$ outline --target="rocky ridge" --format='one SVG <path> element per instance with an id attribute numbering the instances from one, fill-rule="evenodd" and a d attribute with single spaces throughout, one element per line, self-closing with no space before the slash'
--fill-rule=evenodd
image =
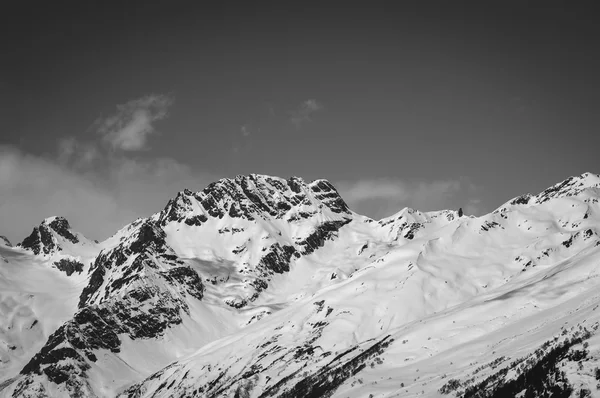
<path id="1" fill-rule="evenodd" d="M 15 249 L 49 262 L 66 278 L 85 278 L 74 315 L 51 334 L 44 346 L 24 366 L 19 374 L 2 382 L 0 396 L 24 397 L 69 396 L 92 397 L 118 394 L 129 397 L 164 396 L 329 396 L 343 392 L 355 397 L 370 391 L 400 391 L 399 374 L 404 378 L 413 361 L 428 369 L 423 352 L 437 357 L 457 343 L 456 338 L 435 333 L 451 329 L 455 321 L 472 331 L 473 326 L 458 316 L 460 308 L 487 308 L 487 328 L 494 326 L 505 339 L 520 339 L 509 331 L 513 324 L 529 322 L 528 312 L 506 310 L 502 323 L 494 318 L 492 304 L 499 297 L 513 304 L 506 308 L 520 308 L 529 301 L 519 301 L 525 290 L 540 309 L 553 308 L 547 292 L 563 288 L 560 281 L 574 280 L 582 286 L 592 286 L 594 279 L 577 279 L 576 275 L 591 275 L 600 241 L 599 177 L 588 173 L 565 180 L 541 193 L 515 198 L 494 212 L 478 218 L 461 216 L 454 210 L 424 213 L 409 208 L 378 222 L 352 213 L 332 185 L 323 179 L 308 184 L 298 178 L 285 179 L 255 175 L 220 180 L 199 192 L 182 191 L 157 214 L 134 222 L 100 245 L 90 265 L 71 248 L 93 244 L 71 230 L 65 218 L 46 219 Z M 176 352 L 155 361 L 153 369 L 141 369 L 132 359 L 141 348 L 169 344 L 188 330 L 197 340 L 198 353 L 180 362 Z M 455 365 L 444 368 L 457 374 L 445 389 L 439 375 L 424 373 L 422 383 L 469 396 L 488 370 L 475 372 L 472 380 L 457 376 L 472 373 L 471 365 L 456 369 Z M 322 289 L 299 295 L 298 302 L 279 303 L 281 289 L 287 290 L 299 277 L 309 279 L 312 271 Z M 108 364 L 126 363 L 139 378 L 108 388 L 105 377 Z M 192 319 L 248 325 L 225 329 L 200 342 L 207 330 L 192 326 Z M 497 382 L 508 374 L 495 375 L 494 384 L 483 384 L 490 394 L 505 387 Z M 396 385 L 369 376 L 380 367 Z M 551 315 L 563 322 L 572 322 L 566 312 Z M 397 357 L 407 358 L 405 363 L 394 363 Z M 508 349 L 502 352 L 507 359 L 513 354 Z M 213 311 L 221 311 L 213 318 L 207 315 Z M 561 332 L 549 325 L 549 333 Z M 419 387 L 415 379 L 410 391 Z M 570 309 L 573 315 L 584 309 Z"/>

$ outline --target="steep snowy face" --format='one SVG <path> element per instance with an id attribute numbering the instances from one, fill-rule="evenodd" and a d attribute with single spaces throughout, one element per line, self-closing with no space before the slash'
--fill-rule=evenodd
<path id="1" fill-rule="evenodd" d="M 459 218 L 457 211 L 447 210 L 424 213 L 410 208 L 405 208 L 396 214 L 378 221 L 379 226 L 385 231 L 389 239 L 396 241 L 401 238 L 408 239 L 412 239 L 419 235 L 423 235 L 425 229 L 438 228 L 451 222 Z"/>
<path id="2" fill-rule="evenodd" d="M 419 213 L 407 210 L 378 224 L 382 227 L 407 225 L 389 233 L 398 240 L 381 245 L 367 265 L 337 284 L 329 286 L 239 332 L 201 349 L 194 355 L 172 364 L 123 392 L 122 397 L 221 396 L 275 397 L 320 396 L 438 396 L 450 393 L 460 396 L 505 397 L 527 392 L 532 396 L 545 396 L 543 391 L 567 392 L 595 386 L 594 370 L 599 364 L 600 352 L 598 279 L 600 255 L 600 217 L 599 192 L 595 184 L 579 186 L 574 190 L 568 188 L 561 194 L 528 206 L 512 206 L 503 211 L 476 218 L 459 216 L 453 212 Z M 425 224 L 413 237 L 396 233 L 412 223 Z"/>
<path id="3" fill-rule="evenodd" d="M 113 376 L 135 378 L 148 371 L 148 366 L 137 359 L 141 347 L 147 347 L 150 341 L 165 347 L 163 353 L 154 358 L 149 369 L 153 371 L 177 359 L 181 355 L 263 316 L 270 311 L 248 308 L 270 284 L 272 276 L 288 273 L 294 260 L 311 254 L 335 238 L 338 230 L 352 220 L 352 214 L 332 186 L 322 179 L 308 184 L 297 178 L 286 180 L 264 176 L 250 176 L 216 182 L 197 194 L 183 190 L 163 210 L 147 219 L 138 219 L 98 246 L 102 249 L 89 270 L 89 281 L 79 296 L 78 311 L 49 337 L 48 342 L 21 370 L 22 377 L 13 386 L 13 395 L 41 394 L 78 396 L 111 395 L 114 391 L 96 382 L 107 367 L 118 369 Z M 53 245 L 48 244 L 49 252 L 61 250 L 62 236 L 51 235 Z M 193 339 L 178 340 L 185 333 L 194 335 Z M 36 230 L 47 230 L 52 219 Z"/>
<path id="4" fill-rule="evenodd" d="M 89 267 L 90 259 L 98 253 L 99 247 L 95 242 L 91 241 L 81 234 L 72 230 L 67 220 L 62 217 L 51 217 L 46 219 L 38 226 L 33 229 L 32 233 L 15 247 L 21 248 L 37 256 L 41 256 L 46 259 L 56 268 L 69 275 L 76 274 L 77 276 L 84 277 L 83 272 Z"/>
<path id="5" fill-rule="evenodd" d="M 570 177 L 565 180 L 550 187 L 536 195 L 527 194 L 514 198 L 499 208 L 494 212 L 500 212 L 505 211 L 512 206 L 519 205 L 538 205 L 546 202 L 552 199 L 574 197 L 580 195 L 586 191 L 591 191 L 600 189 L 600 175 L 587 172 L 579 176 L 574 176 Z"/>
<path id="6" fill-rule="evenodd" d="M 0 382 L 0 396 L 24 397 L 82 396 L 164 397 L 197 396 L 297 397 L 302 396 L 435 396 L 449 392 L 468 397 L 476 390 L 489 397 L 495 391 L 514 391 L 510 377 L 529 379 L 542 358 L 564 348 L 590 340 L 589 358 L 600 358 L 600 337 L 593 337 L 600 321 L 597 268 L 600 260 L 600 178 L 587 174 L 561 182 L 537 195 L 511 201 L 495 212 L 478 218 L 459 216 L 457 211 L 420 212 L 409 208 L 378 222 L 351 212 L 333 186 L 323 179 L 308 184 L 298 178 L 284 179 L 260 175 L 240 176 L 215 182 L 200 192 L 182 191 L 158 213 L 125 226 L 112 237 L 96 245 L 71 230 L 61 219 L 49 219 L 35 230 L 26 248 L 0 245 L 0 255 L 7 260 L 0 278 L 0 296 L 11 284 L 11 275 L 31 268 L 17 279 L 28 280 L 42 268 L 34 284 L 16 286 L 22 304 L 31 293 L 48 301 L 49 293 L 39 287 L 60 286 L 56 294 L 69 305 L 52 323 L 44 323 L 47 341 L 17 358 L 6 351 L 13 362 Z M 61 271 L 53 262 L 67 255 L 87 259 L 82 273 Z M 33 324 L 33 317 L 19 322 L 20 333 Z M 28 305 L 36 315 L 49 309 Z M 600 366 L 600 360 L 590 359 L 586 367 Z M 553 374 L 546 385 L 559 381 Z M 75 244 L 67 232 L 80 241 Z"/>
<path id="7" fill-rule="evenodd" d="M 53 217 L 45 220 L 20 244 L 14 247 L 0 244 L 0 382 L 18 373 L 34 354 L 40 350 L 50 335 L 63 323 L 70 319 L 77 309 L 77 300 L 86 283 L 87 271 L 99 251 L 99 247 L 79 233 L 72 230 L 67 220 L 61 217 Z"/>
<path id="8" fill-rule="evenodd" d="M 253 174 L 249 176 L 239 176 L 234 179 L 223 179 L 210 185 L 200 192 L 183 191 L 167 204 L 164 210 L 152 217 L 166 232 L 166 239 L 179 257 L 195 260 L 205 277 L 211 284 L 211 293 L 234 308 L 241 308 L 256 300 L 269 285 L 273 276 L 288 272 L 292 264 L 303 256 L 309 255 L 335 237 L 338 230 L 352 220 L 353 214 L 331 184 L 323 179 L 308 184 L 299 178 L 293 177 L 287 180 L 280 178 Z M 214 263 L 222 264 L 215 268 Z"/>
<path id="9" fill-rule="evenodd" d="M 79 298 L 79 309 L 71 319 L 56 330 L 49 338 L 43 349 L 20 371 L 25 376 L 16 387 L 15 394 L 25 394 L 44 389 L 44 384 L 38 380 L 44 378 L 57 385 L 67 385 L 66 393 L 72 396 L 95 396 L 94 388 L 90 385 L 88 372 L 98 360 L 98 353 L 105 352 L 103 360 L 121 352 L 124 340 L 134 341 L 159 337 L 170 327 L 181 324 L 185 316 L 190 314 L 190 300 L 202 300 L 204 287 L 199 275 L 190 267 L 180 261 L 164 240 L 165 234 L 157 223 L 147 220 L 139 225 L 115 247 L 103 250 L 97 257 L 91 270 L 91 278 Z"/>

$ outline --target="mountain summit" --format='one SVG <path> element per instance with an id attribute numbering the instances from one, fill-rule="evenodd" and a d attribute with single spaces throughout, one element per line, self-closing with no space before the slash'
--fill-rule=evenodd
<path id="1" fill-rule="evenodd" d="M 51 217 L 46 219 L 37 227 L 35 227 L 31 234 L 17 246 L 30 250 L 35 254 L 42 254 L 49 255 L 61 250 L 60 241 L 67 241 L 73 244 L 79 243 L 79 239 L 71 231 L 68 221 L 62 217 Z"/>
<path id="2" fill-rule="evenodd" d="M 189 225 L 200 225 L 210 217 L 221 219 L 227 215 L 231 218 L 240 218 L 251 221 L 258 217 L 263 219 L 274 218 L 292 222 L 302 218 L 310 217 L 318 212 L 323 213 L 323 208 L 330 212 L 338 214 L 349 214 L 349 208 L 332 185 L 327 180 L 317 180 L 307 185 L 301 178 L 293 177 L 287 180 L 274 177 L 253 174 L 248 176 L 238 176 L 234 179 L 223 179 L 209 185 L 202 192 L 192 193 L 189 189 L 179 193 L 167 206 L 161 215 L 160 220 L 163 224 L 170 221 L 184 222 Z"/>
<path id="3" fill-rule="evenodd" d="M 588 173 L 561 182 L 536 195 L 527 194 L 510 200 L 489 215 L 468 218 L 453 210 L 425 212 L 407 208 L 378 222 L 351 211 L 331 183 L 321 179 L 308 183 L 297 177 L 286 179 L 255 174 L 220 180 L 198 192 L 180 191 L 160 212 L 128 224 L 102 243 L 91 242 L 60 217 L 45 219 L 19 246 L 0 245 L 0 297 L 4 316 L 0 322 L 0 397 L 322 397 L 457 396 L 461 397 L 554 396 L 591 396 L 596 389 L 600 356 L 600 284 L 600 176 Z"/>

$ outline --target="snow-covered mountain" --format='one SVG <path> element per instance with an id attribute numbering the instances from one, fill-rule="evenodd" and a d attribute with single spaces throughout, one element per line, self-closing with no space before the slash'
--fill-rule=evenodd
<path id="1" fill-rule="evenodd" d="M 391 397 L 428 396 L 497 397 L 524 396 L 599 396 L 600 378 L 600 236 L 600 176 L 588 173 L 568 179 L 538 194 L 518 196 L 483 217 L 466 217 L 453 210 L 425 213 L 408 208 L 379 222 L 352 212 L 330 182 L 252 175 L 220 180 L 199 192 L 181 191 L 160 212 L 127 225 L 106 241 L 97 243 L 72 230 L 65 218 L 47 218 L 22 242 L 15 246 L 0 239 L 0 397 Z"/>

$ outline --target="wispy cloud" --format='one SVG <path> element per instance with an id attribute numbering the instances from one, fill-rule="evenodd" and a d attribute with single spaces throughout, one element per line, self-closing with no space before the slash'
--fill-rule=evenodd
<path id="1" fill-rule="evenodd" d="M 242 127 L 241 125 L 240 131 L 242 135 L 242 136 L 246 137 L 250 135 L 251 133 L 250 129 L 248 125 L 243 125 Z"/>
<path id="2" fill-rule="evenodd" d="M 13 241 L 20 241 L 44 218 L 55 215 L 65 216 L 74 228 L 92 238 L 102 239 L 115 232 L 127 223 L 139 217 L 145 217 L 161 209 L 171 197 L 184 188 L 199 190 L 215 179 L 214 175 L 194 169 L 171 158 L 160 158 L 148 160 L 132 159 L 125 157 L 104 157 L 93 167 L 85 169 L 76 169 L 53 158 L 30 155 L 12 147 L 0 147 L 0 235 L 6 235 Z"/>
<path id="3" fill-rule="evenodd" d="M 325 108 L 321 103 L 314 99 L 308 99 L 300 104 L 298 108 L 290 112 L 291 117 L 290 120 L 295 126 L 299 130 L 303 124 L 312 120 L 311 115 L 316 112 L 321 111 Z"/>
<path id="4" fill-rule="evenodd" d="M 83 168 L 91 166 L 97 160 L 101 159 L 101 152 L 96 142 L 92 141 L 81 142 L 72 136 L 70 137 L 65 137 L 59 140 L 58 145 L 58 162 L 64 165 L 71 165 L 77 168 Z"/>
<path id="5" fill-rule="evenodd" d="M 200 190 L 215 179 L 214 175 L 191 167 L 171 158 L 134 155 L 130 152 L 145 148 L 153 131 L 152 122 L 164 117 L 173 100 L 168 97 L 153 95 L 118 106 L 119 113 L 99 122 L 98 131 L 102 134 L 85 138 L 65 137 L 59 141 L 55 155 L 37 156 L 26 153 L 14 147 L 0 146 L 0 234 L 8 235 L 12 241 L 19 241 L 36 225 L 47 216 L 60 215 L 67 217 L 75 229 L 93 238 L 104 238 L 136 218 L 147 216 L 161 209 L 172 196 L 184 189 Z"/>
<path id="6" fill-rule="evenodd" d="M 424 211 L 441 210 L 455 204 L 457 210 L 464 199 L 461 195 L 465 184 L 458 180 L 454 180 L 409 182 L 396 179 L 363 179 L 354 181 L 342 181 L 334 184 L 342 196 L 348 203 L 351 208 L 357 212 L 378 219 L 391 215 L 406 207 L 410 207 Z"/>
<path id="7" fill-rule="evenodd" d="M 468 202 L 464 209 L 465 214 L 470 215 L 477 215 L 481 214 L 481 210 L 482 204 L 480 199 L 476 198 L 471 198 Z"/>
<path id="8" fill-rule="evenodd" d="M 172 105 L 174 101 L 173 97 L 164 95 L 149 95 L 138 99 L 130 101 L 124 104 L 117 105 L 117 112 L 111 116 L 98 119 L 94 124 L 95 129 L 112 148 L 124 151 L 139 151 L 147 148 L 148 137 L 156 131 L 153 124 L 157 121 L 168 117 L 168 108 Z"/>

